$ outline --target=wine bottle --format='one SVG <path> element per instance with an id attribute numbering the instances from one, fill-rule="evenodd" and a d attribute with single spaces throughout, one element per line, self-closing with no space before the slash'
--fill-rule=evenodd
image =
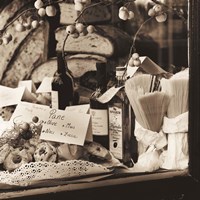
<path id="1" fill-rule="evenodd" d="M 108 149 L 109 147 L 108 125 L 108 110 L 107 103 L 101 103 L 96 99 L 99 97 L 106 91 L 107 87 L 107 74 L 106 63 L 96 63 L 96 79 L 97 83 L 96 85 L 96 89 L 92 94 L 90 98 L 90 110 L 92 125 L 93 139 L 94 141 L 99 143 Z"/>
<path id="2" fill-rule="evenodd" d="M 125 67 L 116 67 L 116 82 L 114 87 L 116 87 L 116 88 L 120 87 L 118 91 L 112 98 L 108 103 L 109 123 L 109 149 L 112 154 L 123 163 L 128 166 L 132 167 L 137 158 L 137 152 L 135 152 L 135 149 L 137 149 L 134 134 L 134 125 L 135 120 L 133 111 L 128 99 L 128 98 L 125 92 L 124 86 L 126 79 L 125 71 Z"/>
<path id="3" fill-rule="evenodd" d="M 62 52 L 57 52 L 57 70 L 54 75 L 51 86 L 52 86 L 52 91 L 56 91 L 58 95 L 57 94 L 58 100 L 58 109 L 61 109 L 63 110 L 67 107 L 65 106 L 69 106 L 73 104 L 74 92 L 74 87 L 73 78 L 70 73 L 66 65 L 65 59 L 62 54 Z"/>

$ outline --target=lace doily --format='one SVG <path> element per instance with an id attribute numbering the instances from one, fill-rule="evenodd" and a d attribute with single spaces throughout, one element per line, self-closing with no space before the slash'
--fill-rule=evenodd
<path id="1" fill-rule="evenodd" d="M 74 178 L 89 175 L 91 175 L 107 173 L 111 172 L 111 170 L 101 165 L 96 164 L 92 162 L 80 160 L 68 160 L 70 161 L 59 162 L 61 163 L 39 162 L 34 162 L 28 163 L 13 171 L 14 172 L 2 171 L 0 173 L 0 183 L 3 184 L 13 185 L 20 186 L 27 186 L 33 184 L 38 181 L 53 179 L 66 178 Z"/>

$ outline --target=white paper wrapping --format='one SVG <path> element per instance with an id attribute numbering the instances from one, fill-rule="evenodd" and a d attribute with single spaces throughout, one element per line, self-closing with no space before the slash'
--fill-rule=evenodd
<path id="1" fill-rule="evenodd" d="M 163 124 L 163 132 L 168 133 L 166 134 L 175 133 L 184 133 L 188 132 L 188 112 L 186 112 L 174 118 L 170 118 L 164 117 Z"/>
<path id="2" fill-rule="evenodd" d="M 135 169 L 139 169 L 143 171 L 144 172 L 152 172 L 158 170 L 160 167 L 160 152 L 156 149 L 154 145 L 151 145 L 147 150 L 146 152 L 142 153 L 139 157 L 137 162 L 134 166 Z"/>
<path id="3" fill-rule="evenodd" d="M 167 135 L 168 133 L 168 144 L 167 151 L 163 153 L 164 155 L 164 161 L 161 167 L 165 169 L 186 169 L 188 166 L 189 157 L 188 148 L 188 112 L 186 112 L 174 118 L 170 118 L 165 117 L 163 123 L 163 130 Z"/>
<path id="4" fill-rule="evenodd" d="M 154 132 L 150 130 L 148 130 L 144 128 L 136 121 L 135 124 L 135 135 L 138 142 L 142 145 L 143 145 L 143 151 L 141 146 L 140 148 L 139 146 L 139 154 L 143 153 L 149 145 L 154 145 L 158 151 L 167 145 L 167 140 L 166 136 L 162 131 L 162 130 L 159 132 Z"/>

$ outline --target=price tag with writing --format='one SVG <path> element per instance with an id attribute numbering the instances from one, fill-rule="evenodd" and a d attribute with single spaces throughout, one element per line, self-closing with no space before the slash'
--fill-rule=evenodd
<path id="1" fill-rule="evenodd" d="M 74 112 L 67 112 L 60 110 L 52 109 L 47 113 L 47 117 L 46 119 L 43 123 L 43 125 L 40 138 L 46 140 L 61 142 L 72 144 L 83 145 L 84 143 L 88 127 L 90 118 L 89 114 L 78 113 Z"/>
<path id="2" fill-rule="evenodd" d="M 54 109 L 44 105 L 35 104 L 31 103 L 24 102 L 20 102 L 17 106 L 11 118 L 11 121 L 24 121 L 29 122 L 32 120 L 33 116 L 37 116 L 42 124 L 41 139 L 52 141 L 72 144 L 83 145 L 87 135 L 90 130 L 90 114 L 84 113 L 73 112 L 69 112 L 62 110 Z"/>

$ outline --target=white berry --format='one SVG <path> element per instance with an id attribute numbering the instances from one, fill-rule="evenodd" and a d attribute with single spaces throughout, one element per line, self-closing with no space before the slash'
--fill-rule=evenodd
<path id="1" fill-rule="evenodd" d="M 17 23 L 15 27 L 15 30 L 19 32 L 21 32 L 25 31 L 25 27 L 20 23 Z"/>
<path id="2" fill-rule="evenodd" d="M 160 23 L 166 21 L 167 18 L 167 14 L 165 13 L 161 13 L 163 14 L 158 15 L 155 17 L 156 21 Z"/>
<path id="3" fill-rule="evenodd" d="M 66 33 L 69 34 L 73 34 L 74 33 L 76 29 L 74 25 L 68 25 L 66 28 Z"/>
<path id="4" fill-rule="evenodd" d="M 43 4 L 42 0 L 36 0 L 34 4 L 35 8 L 38 9 L 39 9 L 44 6 L 44 2 Z"/>

